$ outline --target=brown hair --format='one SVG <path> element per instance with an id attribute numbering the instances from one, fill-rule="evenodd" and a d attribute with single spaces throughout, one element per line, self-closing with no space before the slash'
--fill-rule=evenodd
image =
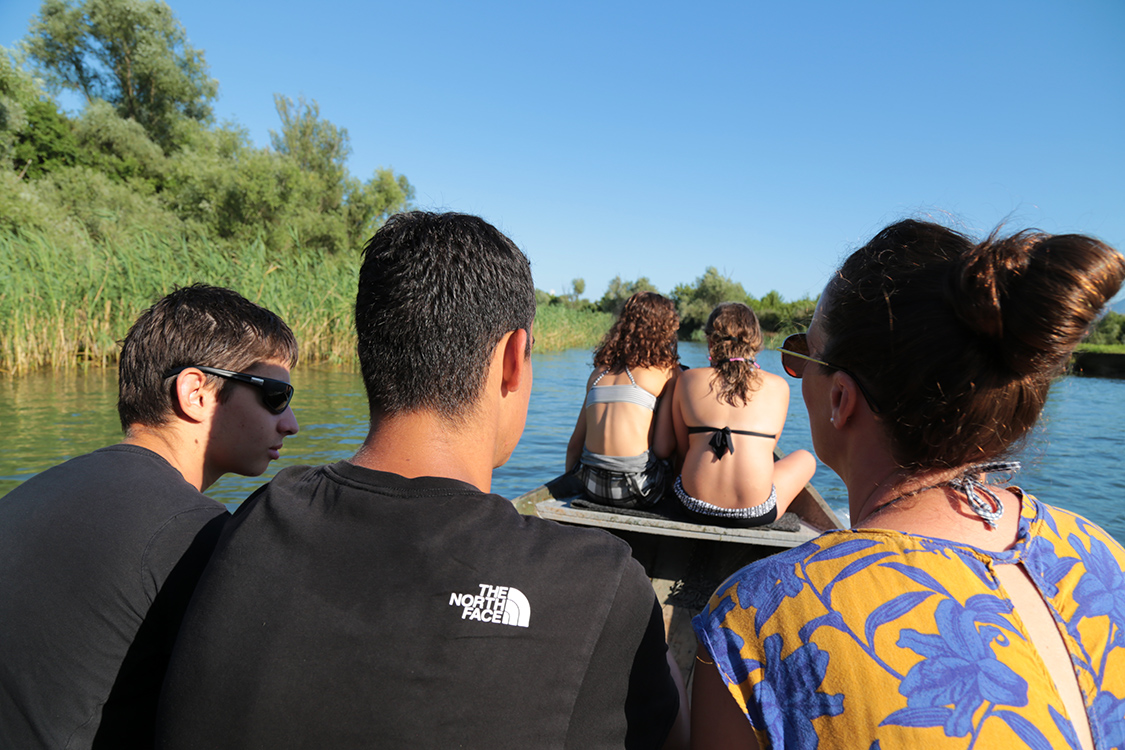
<path id="1" fill-rule="evenodd" d="M 1052 235 L 1028 229 L 1003 239 L 997 231 L 980 243 L 960 233 L 932 223 L 906 220 L 887 227 L 845 261 L 826 289 L 821 318 L 827 345 L 816 356 L 855 373 L 877 400 L 896 460 L 905 468 L 958 467 L 1002 457 L 1019 444 L 1037 420 L 1053 379 L 1065 372 L 1070 355 L 1125 278 L 1125 258 L 1105 243 L 1083 235 Z"/>
<path id="2" fill-rule="evenodd" d="M 711 381 L 712 390 L 718 387 L 717 400 L 738 407 L 750 401 L 752 393 L 760 387 L 760 378 L 754 360 L 756 354 L 761 348 L 763 339 L 759 321 L 752 309 L 743 303 L 725 301 L 713 309 L 704 327 L 714 374 Z M 731 361 L 732 357 L 745 361 Z"/>
<path id="3" fill-rule="evenodd" d="M 676 334 L 679 327 L 679 317 L 671 300 L 654 292 L 638 292 L 630 297 L 623 307 L 620 315 L 594 352 L 594 366 L 615 371 L 627 367 L 669 368 L 678 364 L 679 360 Z"/>
<path id="4" fill-rule="evenodd" d="M 123 430 L 134 424 L 156 426 L 166 423 L 173 413 L 173 391 L 163 374 L 177 367 L 202 365 L 240 372 L 256 364 L 276 360 L 295 366 L 298 355 L 297 343 L 291 330 L 277 315 L 227 288 L 196 284 L 176 290 L 158 301 L 140 315 L 123 341 L 119 364 L 119 388 L 118 411 Z M 222 402 L 234 386 L 234 381 L 224 381 L 217 396 Z M 219 380 L 218 376 L 208 375 L 209 382 Z"/>

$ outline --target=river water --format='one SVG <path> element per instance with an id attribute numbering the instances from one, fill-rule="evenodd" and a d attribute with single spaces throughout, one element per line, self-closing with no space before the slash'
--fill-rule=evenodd
<path id="1" fill-rule="evenodd" d="M 1117 539 L 1125 542 L 1125 432 L 1120 425 L 1125 413 L 1125 380 L 1067 377 L 1054 384 L 1043 417 L 1020 457 L 1025 465 L 1015 482 L 1046 502 L 1074 510 L 1107 529 Z M 121 439 L 115 410 L 116 371 L 95 370 L 83 373 L 44 373 L 0 381 L 0 495 L 49 466 Z M 262 477 L 224 476 L 207 493 L 233 508 L 283 466 L 332 462 L 350 456 L 360 445 L 367 431 L 367 408 L 360 375 L 339 368 L 298 367 L 292 378 L 296 391 L 293 407 L 301 433 L 286 440 L 282 458 Z M 534 355 L 535 378 L 526 431 L 511 460 L 494 474 L 493 491 L 515 498 L 562 472 L 566 445 L 577 416 L 591 364 L 591 352 L 575 350 Z M 780 444 L 785 452 L 812 447 L 798 381 L 791 381 L 792 393 L 789 416 Z M 836 475 L 821 464 L 812 482 L 841 517 L 847 519 L 846 491 Z M 707 364 L 705 346 L 686 342 L 679 347 L 684 365 L 699 366 Z M 763 369 L 782 374 L 778 353 L 766 350 L 758 357 Z"/>

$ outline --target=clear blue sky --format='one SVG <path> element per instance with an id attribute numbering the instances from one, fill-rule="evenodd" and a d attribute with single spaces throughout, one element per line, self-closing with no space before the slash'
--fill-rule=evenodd
<path id="1" fill-rule="evenodd" d="M 648 277 L 664 292 L 714 266 L 759 296 L 774 288 L 788 299 L 818 293 L 841 256 L 890 221 L 906 216 L 941 216 L 979 233 L 1000 222 L 1054 232 L 1085 231 L 1125 250 L 1125 2 L 1110 0 L 991 2 L 756 2 L 686 4 L 662 2 L 474 3 L 416 0 L 409 2 L 172 0 L 170 4 L 221 85 L 217 115 L 244 125 L 260 146 L 277 126 L 273 93 L 316 99 L 325 118 L 348 129 L 354 151 L 348 168 L 364 179 L 378 166 L 394 167 L 416 186 L 419 207 L 479 213 L 506 232 L 531 256 L 537 287 L 563 292 L 576 276 L 587 280 L 586 297 L 599 298 L 611 277 Z M 0 0 L 0 44 L 8 46 L 23 36 L 39 0 Z"/>

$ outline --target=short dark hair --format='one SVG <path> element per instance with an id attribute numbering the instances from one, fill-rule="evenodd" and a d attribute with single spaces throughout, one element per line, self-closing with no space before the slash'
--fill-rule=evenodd
<path id="1" fill-rule="evenodd" d="M 724 302 L 716 306 L 710 314 L 704 328 L 714 372 L 711 383 L 712 389 L 718 388 L 717 399 L 735 407 L 745 404 L 751 400 L 751 394 L 760 387 L 761 380 L 754 358 L 762 346 L 763 337 L 758 317 L 748 305 L 738 302 Z M 743 361 L 731 361 L 732 357 Z"/>
<path id="2" fill-rule="evenodd" d="M 414 211 L 392 216 L 366 244 L 359 280 L 355 312 L 359 359 L 372 416 L 398 414 L 425 408 L 436 412 L 451 420 L 461 420 L 471 412 L 480 397 L 493 351 L 504 334 L 521 328 L 530 332 L 535 317 L 535 297 L 529 261 L 512 241 L 485 220 L 471 215 Z"/>
<path id="3" fill-rule="evenodd" d="M 174 412 L 173 390 L 163 374 L 176 367 L 201 365 L 239 371 L 267 361 L 287 362 L 291 369 L 298 359 L 298 344 L 290 328 L 275 314 L 229 289 L 194 283 L 170 293 L 141 314 L 123 341 L 119 365 L 119 389 L 118 410 L 123 430 L 134 424 L 154 426 L 166 423 Z M 223 381 L 218 398 L 224 399 L 234 381 Z M 219 380 L 209 374 L 208 380 Z"/>
<path id="4" fill-rule="evenodd" d="M 1052 235 L 1028 229 L 1003 238 L 997 230 L 981 243 L 938 224 L 907 219 L 888 226 L 846 260 L 826 288 L 821 313 L 826 345 L 817 356 L 855 374 L 882 407 L 880 417 L 899 465 L 914 469 L 959 467 L 1000 458 L 1017 446 L 1037 420 L 1052 380 L 1065 372 L 1072 352 L 1125 279 L 1125 258 L 1104 242 L 1082 235 Z"/>
<path id="5" fill-rule="evenodd" d="M 653 292 L 637 292 L 626 301 L 619 316 L 594 352 L 594 367 L 618 370 L 624 367 L 645 367 L 670 368 L 679 363 L 677 332 L 680 321 L 675 305 L 670 299 Z"/>

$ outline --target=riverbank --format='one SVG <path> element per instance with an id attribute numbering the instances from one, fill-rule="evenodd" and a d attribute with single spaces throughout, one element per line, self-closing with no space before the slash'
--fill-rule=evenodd
<path id="1" fill-rule="evenodd" d="M 261 240 L 233 249 L 202 238 L 171 237 L 146 234 L 126 244 L 86 241 L 63 247 L 43 233 L 0 231 L 0 374 L 17 375 L 41 369 L 64 370 L 115 366 L 120 342 L 142 310 L 180 285 L 199 282 L 228 287 L 279 314 L 293 329 L 300 343 L 301 363 L 356 366 L 353 310 L 360 255 L 299 246 L 285 253 L 271 252 Z M 558 304 L 539 304 L 535 326 L 536 352 L 591 351 L 612 325 L 613 316 L 586 302 L 584 308 Z M 780 330 L 801 330 L 814 304 L 810 299 L 787 304 L 772 292 L 758 303 L 749 300 L 762 317 L 763 326 Z M 704 316 L 713 303 L 687 298 L 686 308 Z M 1125 346 L 1090 346 L 1082 350 L 1125 354 Z M 779 346 L 784 335 L 766 333 L 766 349 Z M 740 285 L 728 284 L 731 297 L 746 295 Z M 697 281 L 697 288 L 709 278 L 706 274 Z"/>
<path id="2" fill-rule="evenodd" d="M 1125 351 L 1125 347 L 1106 347 L 1102 346 L 1076 351 L 1072 357 L 1071 372 L 1076 375 L 1096 377 L 1125 379 Z"/>
<path id="3" fill-rule="evenodd" d="M 180 285 L 197 282 L 229 287 L 278 313 L 293 329 L 300 343 L 302 360 L 312 362 L 344 363 L 355 359 L 352 315 L 359 258 L 310 249 L 279 257 L 257 241 L 233 254 L 204 240 L 171 239 L 150 234 L 131 244 L 85 243 L 63 249 L 42 235 L 0 233 L 0 372 L 14 375 L 45 368 L 64 370 L 84 366 L 109 366 L 116 363 L 118 344 L 142 310 Z"/>
<path id="4" fill-rule="evenodd" d="M 119 344 L 138 315 L 156 300 L 184 284 L 197 282 L 227 287 L 279 314 L 292 328 L 299 342 L 302 364 L 326 364 L 356 367 L 353 309 L 360 259 L 359 253 L 332 253 L 319 248 L 299 248 L 282 254 L 269 250 L 261 240 L 235 250 L 203 239 L 174 238 L 148 234 L 131 243 L 84 242 L 64 247 L 44 234 L 0 232 L 0 374 L 18 375 L 42 369 L 61 370 L 89 367 L 110 367 L 116 365 Z M 581 309 L 563 304 L 539 304 L 534 331 L 537 352 L 591 351 L 613 324 L 614 316 L 587 303 Z"/>
<path id="5" fill-rule="evenodd" d="M 355 366 L 354 303 L 360 256 L 305 247 L 281 256 L 268 250 L 262 242 L 254 242 L 235 253 L 204 240 L 171 239 L 150 234 L 132 244 L 82 243 L 74 249 L 60 247 L 43 235 L 0 233 L 0 373 L 14 376 L 42 369 L 67 370 L 75 368 L 115 366 L 120 342 L 139 314 L 153 302 L 182 284 L 199 282 L 228 287 L 277 313 L 291 326 L 300 344 L 301 363 Z M 613 322 L 612 314 L 574 310 L 559 306 L 542 306 L 537 312 L 535 330 L 537 352 L 593 348 Z"/>

